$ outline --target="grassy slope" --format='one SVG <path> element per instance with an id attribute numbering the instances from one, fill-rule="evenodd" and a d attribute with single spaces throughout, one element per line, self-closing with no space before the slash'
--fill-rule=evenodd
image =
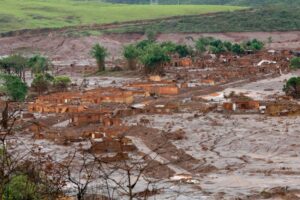
<path id="1" fill-rule="evenodd" d="M 53 27 L 60 27 L 85 24 L 96 24 L 128 21 L 132 20 L 151 19 L 180 15 L 199 14 L 223 11 L 230 11 L 238 9 L 241 9 L 241 7 L 226 6 L 192 5 L 176 6 L 178 5 L 125 5 L 104 3 L 92 1 L 87 1 L 57 0 L 0 0 L 0 32 L 5 32 L 14 30 Z"/>
<path id="2" fill-rule="evenodd" d="M 275 4 L 299 4 L 300 0 L 179 0 L 179 4 L 200 4 L 205 5 L 203 4 L 218 5 L 238 5 L 255 6 Z M 136 3 L 143 4 L 148 4 L 150 0 L 106 0 L 107 2 L 120 3 L 133 3 L 138 4 Z M 178 0 L 159 0 L 159 4 L 177 4 Z"/>
<path id="3" fill-rule="evenodd" d="M 187 32 L 191 33 L 196 32 L 236 32 L 259 31 L 287 31 L 300 30 L 300 22 L 299 7 L 286 7 L 277 6 L 273 7 L 258 8 L 249 10 L 241 11 L 217 13 L 210 16 L 188 16 L 177 19 L 161 21 L 160 23 L 156 24 L 141 26 L 129 26 L 121 29 L 107 30 L 107 32 L 115 32 L 119 33 L 138 32 L 142 33 L 149 29 L 151 30 L 155 30 L 158 32 Z"/>

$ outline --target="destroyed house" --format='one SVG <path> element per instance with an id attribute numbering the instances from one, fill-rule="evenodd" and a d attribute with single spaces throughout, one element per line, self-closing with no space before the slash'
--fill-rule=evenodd
<path id="1" fill-rule="evenodd" d="M 84 125 L 92 123 L 100 123 L 101 117 L 102 117 L 107 113 L 97 112 L 84 112 L 82 113 L 77 113 L 72 115 L 71 119 L 71 123 L 76 126 Z"/>
<path id="2" fill-rule="evenodd" d="M 28 106 L 28 111 L 30 112 L 49 113 L 78 113 L 83 111 L 87 109 L 88 108 L 82 105 L 77 105 L 59 104 L 41 103 L 30 103 Z"/>
<path id="3" fill-rule="evenodd" d="M 251 100 L 249 101 L 237 101 L 235 102 L 236 106 L 237 109 L 244 110 L 259 110 L 260 102 L 258 101 Z"/>
<path id="4" fill-rule="evenodd" d="M 56 93 L 49 95 L 44 96 L 40 96 L 34 103 L 29 103 L 28 110 L 31 112 L 54 113 L 77 113 L 86 110 L 89 105 L 105 103 L 122 103 L 129 104 L 133 102 L 133 92 L 120 89 L 112 88 L 100 88 L 98 89 L 92 90 L 85 92 L 77 92 L 79 93 L 74 92 Z"/>
<path id="5" fill-rule="evenodd" d="M 162 95 L 175 95 L 179 93 L 179 89 L 177 85 L 175 83 L 171 83 L 166 81 L 163 81 L 159 82 L 148 82 L 132 83 L 127 86 L 134 88 L 142 89 L 151 94 Z"/>
<path id="6" fill-rule="evenodd" d="M 227 111 L 259 111 L 260 107 L 260 103 L 259 101 L 251 100 L 236 100 L 238 101 L 228 102 L 224 102 L 223 105 L 223 109 Z"/>
<path id="7" fill-rule="evenodd" d="M 95 123 L 101 124 L 104 126 L 118 126 L 121 124 L 121 120 L 117 117 L 113 117 L 113 112 L 109 110 L 103 110 L 99 111 L 93 111 L 78 113 L 74 113 L 71 118 L 71 123 L 76 126 L 80 126 Z"/>
<path id="8" fill-rule="evenodd" d="M 107 138 L 103 138 L 102 141 L 92 143 L 91 151 L 96 153 L 111 152 L 127 152 L 134 151 L 137 149 L 129 138 L 119 138 L 105 137 Z"/>
<path id="9" fill-rule="evenodd" d="M 185 57 L 181 58 L 178 54 L 171 56 L 171 61 L 164 64 L 165 66 L 180 67 L 188 67 L 193 66 L 193 60 L 189 57 Z"/>
<path id="10" fill-rule="evenodd" d="M 266 114 L 273 116 L 286 116 L 299 115 L 300 113 L 300 105 L 296 103 L 287 101 L 281 101 L 279 102 L 268 102 L 266 108 Z"/>
<path id="11" fill-rule="evenodd" d="M 125 103 L 129 104 L 133 102 L 133 93 L 134 92 L 121 89 L 113 88 L 97 88 L 99 89 L 90 90 L 84 93 L 83 97 L 82 98 L 83 101 L 98 104 L 103 102 L 106 103 Z"/>

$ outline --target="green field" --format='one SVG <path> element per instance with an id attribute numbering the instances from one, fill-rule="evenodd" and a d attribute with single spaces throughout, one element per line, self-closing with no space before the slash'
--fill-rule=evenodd
<path id="1" fill-rule="evenodd" d="M 242 9 L 242 7 L 213 5 L 135 5 L 117 4 L 103 3 L 98 1 L 70 0 L 0 0 L 0 32 L 5 32 L 23 29 L 48 28 L 55 28 L 68 26 L 92 24 L 97 24 L 119 22 L 129 21 L 133 20 L 154 19 L 164 17 L 201 14 L 224 11 L 232 11 Z"/>

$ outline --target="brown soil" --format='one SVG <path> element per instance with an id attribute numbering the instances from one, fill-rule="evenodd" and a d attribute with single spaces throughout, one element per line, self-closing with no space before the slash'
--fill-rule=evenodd
<path id="1" fill-rule="evenodd" d="M 195 171 L 199 172 L 201 171 L 205 171 L 207 170 L 198 169 L 200 168 L 194 169 L 195 165 L 199 164 L 200 160 L 198 160 L 187 154 L 181 149 L 177 149 L 176 146 L 171 143 L 165 135 L 167 133 L 161 133 L 161 131 L 157 129 L 149 128 L 141 126 L 135 126 L 137 127 L 132 127 L 128 130 L 127 134 L 131 136 L 136 136 L 142 139 L 145 144 L 153 151 L 170 161 L 173 164 L 175 164 L 179 166 L 188 171 Z"/>
<path id="2" fill-rule="evenodd" d="M 4 37 L 0 38 L 0 55 L 6 55 L 16 53 L 25 53 L 23 54 L 38 53 L 44 54 L 55 60 L 76 60 L 81 61 L 89 58 L 89 52 L 93 44 L 98 43 L 98 42 L 105 46 L 114 58 L 120 57 L 122 53 L 122 45 L 142 40 L 146 37 L 141 34 L 114 34 L 97 36 L 75 37 L 68 37 L 54 31 L 53 32 L 49 31 L 42 34 L 19 35 L 8 37 Z M 157 38 L 158 41 L 166 41 L 171 40 L 171 41 L 193 45 L 194 42 L 186 37 L 190 36 L 196 39 L 203 36 L 211 36 L 226 40 L 238 42 L 253 38 L 257 38 L 267 42 L 268 38 L 272 36 L 272 44 L 267 44 L 267 48 L 272 49 L 296 49 L 300 48 L 300 31 L 293 32 L 255 32 L 233 33 L 221 33 L 199 34 L 186 34 L 180 33 L 160 34 Z"/>

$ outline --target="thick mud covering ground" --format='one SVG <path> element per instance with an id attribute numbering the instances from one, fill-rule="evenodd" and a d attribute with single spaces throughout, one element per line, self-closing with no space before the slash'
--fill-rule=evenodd
<path id="1" fill-rule="evenodd" d="M 28 35 L 29 36 L 24 35 L 0 38 L 0 56 L 16 53 L 32 54 L 37 53 L 44 54 L 55 60 L 66 60 L 64 61 L 72 60 L 83 61 L 90 58 L 89 53 L 92 46 L 96 43 L 100 43 L 106 47 L 110 54 L 110 59 L 114 59 L 122 56 L 122 49 L 123 45 L 147 38 L 141 34 L 115 34 L 95 36 L 77 37 L 71 37 L 63 36 L 62 34 L 53 32 L 48 33 Z M 205 36 L 210 36 L 230 41 L 239 42 L 254 38 L 256 38 L 266 42 L 266 47 L 270 49 L 295 49 L 300 48 L 300 31 L 296 32 L 258 32 L 236 33 L 222 33 L 200 34 L 179 34 L 175 33 L 165 34 L 161 34 L 157 36 L 157 41 L 170 41 L 188 44 L 192 46 L 194 45 L 196 39 Z M 272 42 L 268 43 L 271 37 Z"/>

